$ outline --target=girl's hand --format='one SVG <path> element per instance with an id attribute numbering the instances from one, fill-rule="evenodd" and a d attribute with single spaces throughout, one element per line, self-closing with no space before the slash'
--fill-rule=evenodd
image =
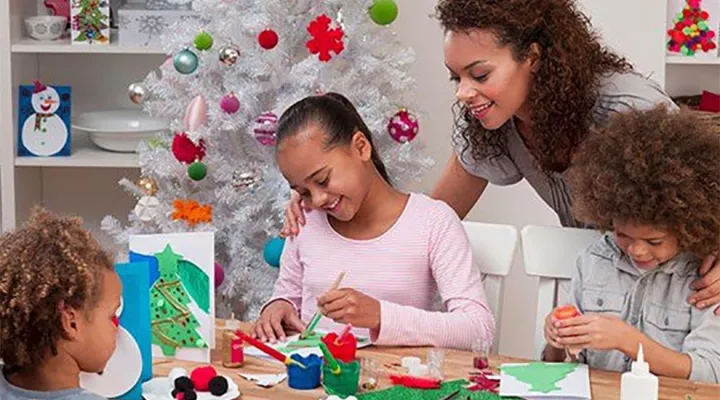
<path id="1" fill-rule="evenodd" d="M 701 278 L 692 283 L 691 287 L 698 291 L 688 299 L 689 303 L 694 305 L 699 309 L 704 309 L 718 305 L 720 302 L 720 258 L 716 252 L 705 259 L 699 270 Z M 715 315 L 720 316 L 720 307 L 715 308 Z"/>
<path id="2" fill-rule="evenodd" d="M 292 304 L 285 300 L 280 299 L 274 301 L 266 306 L 259 318 L 252 327 L 251 331 L 253 336 L 265 342 L 269 341 L 274 344 L 277 340 L 284 341 L 286 338 L 285 328 L 299 332 L 304 331 L 305 325 L 298 316 Z"/>
<path id="3" fill-rule="evenodd" d="M 381 317 L 380 302 L 373 298 L 353 289 L 345 288 L 331 291 L 318 298 L 318 307 L 323 315 L 338 323 L 347 324 L 351 324 L 356 327 L 367 328 L 377 330 L 380 328 Z"/>
<path id="4" fill-rule="evenodd" d="M 285 211 L 285 218 L 282 229 L 280 233 L 280 237 L 293 237 L 300 233 L 300 226 L 306 224 L 305 216 L 305 212 L 310 212 L 311 210 L 304 202 L 299 194 L 293 190 L 291 195 L 291 199 Z"/>
<path id="5" fill-rule="evenodd" d="M 624 351 L 631 348 L 637 344 L 636 334 L 640 332 L 617 317 L 603 314 L 587 314 L 582 316 L 560 321 L 555 321 L 554 324 L 558 334 L 557 343 L 565 347 L 577 348 L 578 347 L 596 350 L 615 350 Z"/>

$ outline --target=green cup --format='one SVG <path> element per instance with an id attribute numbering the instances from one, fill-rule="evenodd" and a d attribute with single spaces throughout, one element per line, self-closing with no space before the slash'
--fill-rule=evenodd
<path id="1" fill-rule="evenodd" d="M 335 375 L 327 364 L 323 364 L 323 385 L 328 395 L 332 395 L 349 396 L 357 393 L 360 374 L 360 365 L 358 361 L 354 361 L 350 363 L 338 362 L 341 368 L 340 374 Z"/>

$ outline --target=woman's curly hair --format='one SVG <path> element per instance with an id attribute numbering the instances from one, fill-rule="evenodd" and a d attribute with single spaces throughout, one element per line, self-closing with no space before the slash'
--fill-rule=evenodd
<path id="1" fill-rule="evenodd" d="M 28 222 L 16 231 L 3 234 L 0 238 L 0 355 L 8 368 L 16 369 L 40 365 L 48 356 L 57 354 L 57 342 L 64 337 L 59 304 L 79 310 L 89 311 L 99 302 L 103 271 L 113 271 L 113 259 L 82 226 L 80 218 L 61 217 L 42 209 L 36 209 Z"/>
<path id="2" fill-rule="evenodd" d="M 615 115 L 607 128 L 591 132 L 579 148 L 568 174 L 574 200 L 574 211 L 578 219 L 594 224 L 600 229 L 613 230 L 613 221 L 647 224 L 669 230 L 677 236 L 681 248 L 703 258 L 717 248 L 720 237 L 720 130 L 709 121 L 699 118 L 690 111 L 668 111 L 664 104 L 647 111 L 636 111 Z"/>
<path id="3" fill-rule="evenodd" d="M 530 53 L 531 45 L 536 42 L 541 48 L 538 70 L 534 72 L 529 94 L 533 135 L 530 151 L 544 172 L 561 172 L 567 169 L 573 152 L 592 125 L 592 109 L 596 102 L 601 77 L 605 74 L 633 70 L 628 62 L 603 46 L 591 28 L 589 19 L 578 10 L 574 0 L 440 0 L 436 8 L 436 16 L 447 31 L 466 32 L 478 29 L 493 32 L 500 47 L 509 47 L 518 63 L 526 60 Z M 507 154 L 507 131 L 509 123 L 495 131 L 485 129 L 463 104 L 457 103 L 452 107 L 455 118 L 455 132 L 453 140 L 462 147 L 463 152 L 469 151 L 475 161 L 480 161 L 485 158 Z"/>

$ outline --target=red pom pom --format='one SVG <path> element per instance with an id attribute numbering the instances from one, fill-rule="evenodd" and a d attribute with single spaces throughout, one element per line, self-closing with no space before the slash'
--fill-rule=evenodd
<path id="1" fill-rule="evenodd" d="M 266 29 L 258 35 L 258 44 L 265 49 L 269 50 L 274 48 L 278 44 L 279 38 L 277 34 L 274 30 L 270 29 Z"/>
<path id="2" fill-rule="evenodd" d="M 688 9 L 684 9 L 683 12 L 682 11 L 684 17 L 686 17 L 686 18 L 691 16 L 692 14 L 692 12 Z"/>
<path id="3" fill-rule="evenodd" d="M 679 22 L 675 24 L 675 30 L 681 31 L 684 27 L 683 23 L 681 22 Z"/>
<path id="4" fill-rule="evenodd" d="M 216 370 L 211 366 L 205 366 L 203 367 L 199 367 L 193 370 L 190 377 L 194 385 L 196 390 L 201 391 L 208 391 L 210 382 L 217 374 Z"/>
<path id="5" fill-rule="evenodd" d="M 674 32 L 672 36 L 672 40 L 678 43 L 683 43 L 685 40 L 685 35 L 681 32 L 677 31 L 675 32 Z"/>
<path id="6" fill-rule="evenodd" d="M 205 146 L 202 140 L 199 141 L 198 145 L 192 142 L 185 133 L 176 133 L 173 139 L 172 146 L 172 153 L 179 162 L 187 164 L 202 160 L 205 155 Z"/>
<path id="7" fill-rule="evenodd" d="M 709 16 L 708 12 L 704 11 L 703 11 L 701 12 L 700 13 L 700 17 L 702 20 L 706 20 L 710 17 Z"/>

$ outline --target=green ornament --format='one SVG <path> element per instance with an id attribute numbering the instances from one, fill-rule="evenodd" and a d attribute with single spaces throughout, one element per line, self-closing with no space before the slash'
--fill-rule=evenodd
<path id="1" fill-rule="evenodd" d="M 213 43 L 213 38 L 209 33 L 205 32 L 200 32 L 195 36 L 194 43 L 196 49 L 203 51 L 208 50 L 212 47 Z"/>
<path id="2" fill-rule="evenodd" d="M 374 4 L 370 7 L 369 12 L 370 16 L 373 21 L 379 25 L 388 25 L 394 22 L 398 15 L 398 7 L 395 0 L 375 0 Z"/>
<path id="3" fill-rule="evenodd" d="M 205 178 L 207 174 L 207 170 L 205 165 L 201 162 L 193 162 L 188 168 L 188 174 L 190 178 L 196 181 L 199 181 Z"/>

